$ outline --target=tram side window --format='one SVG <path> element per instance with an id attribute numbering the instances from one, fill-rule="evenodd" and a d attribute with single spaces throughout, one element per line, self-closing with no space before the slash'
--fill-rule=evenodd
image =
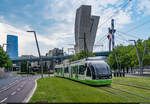
<path id="1" fill-rule="evenodd" d="M 80 75 L 84 75 L 84 70 L 85 72 L 86 68 L 84 65 L 80 65 L 79 68 L 79 73 Z"/>
<path id="2" fill-rule="evenodd" d="M 91 77 L 91 71 L 89 67 L 88 66 L 86 76 Z"/>
<path id="3" fill-rule="evenodd" d="M 68 67 L 65 67 L 64 73 L 69 73 Z"/>
<path id="4" fill-rule="evenodd" d="M 77 74 L 76 73 L 78 69 L 78 66 L 73 66 L 73 74 Z"/>
<path id="5" fill-rule="evenodd" d="M 73 74 L 77 73 L 76 72 L 76 69 L 74 65 L 73 70 Z"/>

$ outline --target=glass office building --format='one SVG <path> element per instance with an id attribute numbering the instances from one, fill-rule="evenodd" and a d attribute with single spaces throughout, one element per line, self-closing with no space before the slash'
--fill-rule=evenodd
<path id="1" fill-rule="evenodd" d="M 7 47 L 6 51 L 9 56 L 11 59 L 16 58 L 18 58 L 18 37 L 13 35 L 7 35 Z"/>

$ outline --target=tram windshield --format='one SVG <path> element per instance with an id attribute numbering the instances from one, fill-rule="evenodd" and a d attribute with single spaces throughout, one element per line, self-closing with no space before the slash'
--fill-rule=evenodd
<path id="1" fill-rule="evenodd" d="M 111 73 L 109 66 L 106 64 L 102 64 L 94 63 L 96 64 L 92 64 L 92 65 L 96 71 L 98 75 L 99 74 L 104 75 L 108 74 L 112 74 Z"/>

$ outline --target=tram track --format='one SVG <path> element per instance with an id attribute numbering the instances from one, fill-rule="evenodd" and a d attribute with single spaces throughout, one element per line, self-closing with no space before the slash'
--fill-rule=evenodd
<path id="1" fill-rule="evenodd" d="M 102 87 L 97 88 L 100 89 L 106 92 L 117 96 L 122 97 L 131 101 L 134 101 L 134 97 L 131 98 L 131 97 L 124 95 L 121 94 L 116 92 L 115 91 L 115 90 L 120 92 L 123 93 L 128 93 L 126 94 L 136 96 L 145 100 L 150 100 L 150 97 L 143 96 L 143 95 L 132 92 L 131 92 L 117 88 L 110 86 L 109 86 L 104 87 L 106 88 Z M 112 91 L 113 89 L 114 91 Z M 111 89 L 112 89 L 112 90 L 111 91 Z"/>
<path id="2" fill-rule="evenodd" d="M 123 92 L 128 93 L 128 94 L 137 96 L 142 98 L 146 100 L 150 100 L 150 98 L 148 97 L 146 97 L 142 95 L 135 93 L 124 90 L 117 88 L 113 87 L 109 86 L 111 87 L 107 87 L 109 88 Z"/>
<path id="3" fill-rule="evenodd" d="M 117 96 L 122 97 L 129 100 L 133 100 L 132 99 L 126 96 L 124 96 L 122 95 L 109 90 L 101 87 L 102 88 L 97 88 L 100 89 L 106 92 Z"/>
<path id="4" fill-rule="evenodd" d="M 116 82 L 112 82 L 115 84 L 121 85 L 128 86 L 141 89 L 145 90 L 149 90 L 150 92 L 150 88 L 146 88 L 134 85 L 127 84 Z"/>

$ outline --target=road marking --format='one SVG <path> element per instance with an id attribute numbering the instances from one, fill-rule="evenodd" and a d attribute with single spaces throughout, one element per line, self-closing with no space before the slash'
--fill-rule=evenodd
<path id="1" fill-rule="evenodd" d="M 15 95 L 16 94 L 16 90 L 15 92 L 11 93 L 11 95 Z"/>
<path id="2" fill-rule="evenodd" d="M 22 87 L 26 84 L 25 83 L 20 86 L 21 87 Z"/>
<path id="3" fill-rule="evenodd" d="M 23 102 L 28 103 L 26 102 L 30 102 L 29 101 L 33 95 L 37 87 L 37 80 L 40 78 L 38 78 L 34 80 L 35 85 L 33 86 L 31 91 L 30 92 L 28 96 L 26 96 Z"/>
<path id="4" fill-rule="evenodd" d="M 19 79 L 21 80 L 15 80 L 14 82 L 10 83 L 8 87 L 3 87 L 1 91 L 0 89 L 0 92 L 2 92 L 6 90 L 7 90 L 13 86 L 18 82 L 22 81 L 24 79 Z"/>
<path id="5" fill-rule="evenodd" d="M 14 86 L 17 82 L 17 80 L 13 82 L 12 81 L 11 85 L 7 86 L 9 87 L 4 87 L 4 90 L 2 87 L 3 91 L 2 89 L 0 92 L 2 92 L 9 89 L 10 87 Z"/>
<path id="6" fill-rule="evenodd" d="M 17 91 L 20 91 L 20 88 L 18 88 Z"/>
<path id="7" fill-rule="evenodd" d="M 7 100 L 7 99 L 9 97 L 5 98 L 2 100 L 0 102 L 1 103 Z"/>

